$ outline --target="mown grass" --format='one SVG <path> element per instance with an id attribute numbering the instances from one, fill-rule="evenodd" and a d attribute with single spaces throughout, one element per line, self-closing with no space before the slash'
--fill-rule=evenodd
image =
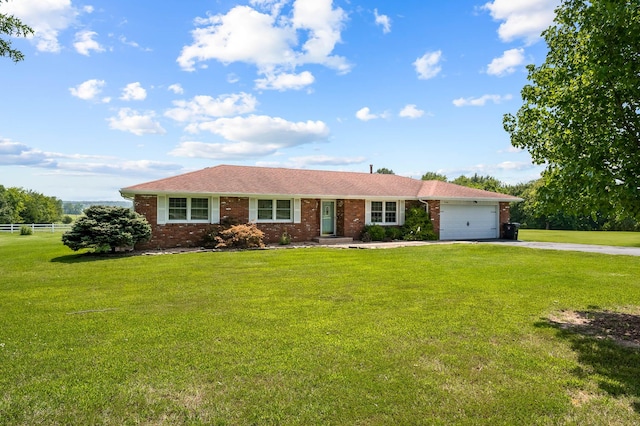
<path id="1" fill-rule="evenodd" d="M 608 231 L 576 231 L 554 230 L 520 229 L 518 238 L 524 241 L 555 242 L 585 244 L 636 247 L 640 247 L 640 232 Z"/>
<path id="2" fill-rule="evenodd" d="M 638 258 L 484 245 L 440 245 L 382 250 L 294 249 L 120 257 L 95 257 L 75 254 L 61 244 L 59 234 L 34 236 L 0 235 L 0 424 L 577 424 L 632 424 L 640 422 L 640 351 L 560 330 L 545 318 L 551 313 L 563 309 L 608 309 L 640 313 L 640 262 Z"/>

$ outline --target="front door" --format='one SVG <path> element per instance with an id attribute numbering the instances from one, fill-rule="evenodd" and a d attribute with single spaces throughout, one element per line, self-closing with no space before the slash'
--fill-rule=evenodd
<path id="1" fill-rule="evenodd" d="M 335 235 L 335 201 L 322 201 L 321 210 L 321 235 Z"/>

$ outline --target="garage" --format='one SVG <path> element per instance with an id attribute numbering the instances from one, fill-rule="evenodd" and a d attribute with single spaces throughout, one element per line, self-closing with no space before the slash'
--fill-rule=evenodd
<path id="1" fill-rule="evenodd" d="M 491 239 L 499 237 L 499 208 L 497 203 L 467 202 L 442 202 L 440 206 L 440 240 L 447 240 Z"/>

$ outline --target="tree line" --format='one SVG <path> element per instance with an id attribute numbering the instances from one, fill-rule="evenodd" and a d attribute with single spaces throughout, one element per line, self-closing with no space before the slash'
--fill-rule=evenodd
<path id="1" fill-rule="evenodd" d="M 63 202 L 55 197 L 47 196 L 34 191 L 15 187 L 6 188 L 0 184 L 0 223 L 55 223 L 61 220 L 63 213 Z"/>

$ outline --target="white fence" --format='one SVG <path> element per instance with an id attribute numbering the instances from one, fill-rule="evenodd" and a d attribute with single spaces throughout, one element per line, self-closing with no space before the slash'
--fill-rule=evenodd
<path id="1" fill-rule="evenodd" d="M 51 232 L 71 230 L 72 224 L 59 224 L 51 223 L 49 224 L 0 224 L 0 232 L 8 232 L 12 233 L 16 232 L 20 232 L 20 229 L 24 226 L 28 227 L 34 232 Z"/>

